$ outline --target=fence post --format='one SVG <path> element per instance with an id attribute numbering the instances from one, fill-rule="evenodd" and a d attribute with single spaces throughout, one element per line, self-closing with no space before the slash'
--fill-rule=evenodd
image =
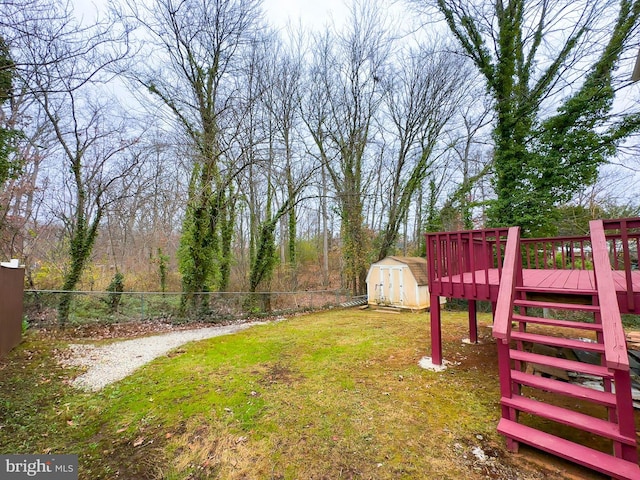
<path id="1" fill-rule="evenodd" d="M 20 268 L 18 260 L 12 260 L 11 262 L 3 263 L 0 267 L 0 356 L 3 356 L 20 343 L 22 334 L 24 274 L 24 268 Z"/>

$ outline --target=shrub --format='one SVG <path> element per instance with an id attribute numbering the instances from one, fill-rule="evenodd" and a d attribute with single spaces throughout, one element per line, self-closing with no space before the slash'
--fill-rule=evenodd
<path id="1" fill-rule="evenodd" d="M 112 314 L 116 313 L 120 304 L 122 296 L 122 292 L 124 291 L 124 275 L 120 272 L 116 272 L 111 282 L 107 288 L 107 291 L 112 293 L 109 293 L 107 298 L 105 301 L 109 308 L 109 312 Z"/>

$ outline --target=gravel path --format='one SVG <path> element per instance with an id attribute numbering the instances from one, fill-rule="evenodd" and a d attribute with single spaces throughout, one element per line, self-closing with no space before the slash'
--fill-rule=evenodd
<path id="1" fill-rule="evenodd" d="M 89 344 L 70 344 L 69 349 L 59 361 L 65 366 L 72 366 L 87 367 L 87 371 L 73 380 L 72 385 L 83 390 L 98 391 L 108 385 L 124 378 L 145 364 L 188 342 L 200 340 L 234 333 L 266 322 L 252 322 L 242 324 L 178 331 L 165 334 L 121 341 L 101 346 L 97 346 Z"/>

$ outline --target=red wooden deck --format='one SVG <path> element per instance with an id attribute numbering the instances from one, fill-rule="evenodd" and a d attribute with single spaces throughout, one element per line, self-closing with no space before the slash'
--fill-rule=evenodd
<path id="1" fill-rule="evenodd" d="M 504 266 L 507 240 L 510 229 L 498 228 L 481 230 L 431 233 L 426 234 L 429 285 L 432 309 L 431 315 L 432 359 L 435 363 L 441 363 L 441 329 L 438 297 L 469 299 L 469 315 L 470 341 L 477 341 L 476 300 L 490 301 L 495 312 L 499 288 Z M 571 295 L 594 296 L 596 288 L 593 266 L 594 245 L 591 236 L 566 237 L 519 240 L 517 256 L 522 255 L 522 270 L 518 266 L 518 275 L 522 276 L 520 284 L 527 291 L 541 295 Z M 610 261 L 617 300 L 620 312 L 640 314 L 640 271 L 638 267 L 638 253 L 640 249 L 640 218 L 603 220 L 601 229 L 605 238 L 604 255 Z"/>
<path id="2" fill-rule="evenodd" d="M 640 480 L 629 360 L 620 312 L 640 313 L 640 271 L 637 266 L 640 247 L 640 218 L 590 222 L 590 237 L 566 237 L 558 239 L 521 239 L 519 228 L 426 234 L 431 311 L 430 320 L 433 364 L 442 364 L 442 350 L 439 296 L 468 299 L 469 309 L 469 338 L 477 342 L 476 301 L 490 300 L 494 314 L 493 336 L 496 340 L 500 378 L 502 418 L 497 429 L 506 437 L 508 450 L 517 451 L 518 443 L 525 443 L 618 479 Z M 536 430 L 519 423 L 519 411 L 538 417 L 554 425 L 568 425 L 611 442 L 611 455 L 546 430 Z M 527 370 L 530 365 L 584 373 L 600 378 L 603 392 L 549 378 L 538 377 Z M 539 389 L 566 398 L 576 398 L 607 407 L 606 419 L 534 397 Z M 579 358 L 562 358 L 535 350 L 536 345 L 587 351 L 600 356 L 600 364 L 582 363 Z M 538 308 L 580 312 L 586 314 L 574 320 L 564 320 L 536 313 Z M 584 330 L 596 332 L 596 343 L 571 335 Z M 568 330 L 569 336 L 556 334 L 545 327 L 558 327 Z M 537 324 L 539 329 L 534 333 L 526 331 L 529 323 Z"/>
<path id="3" fill-rule="evenodd" d="M 523 284 L 528 290 L 555 291 L 587 296 L 593 294 L 596 288 L 593 270 L 555 270 L 523 269 Z M 447 277 L 443 277 L 438 280 L 442 285 L 443 295 L 472 300 L 488 300 L 492 302 L 497 301 L 500 279 L 499 271 L 496 267 Z M 625 271 L 616 270 L 612 272 L 621 313 L 640 313 L 640 270 L 631 271 L 631 289 L 634 297 L 633 308 L 629 307 L 627 299 L 628 294 Z"/>

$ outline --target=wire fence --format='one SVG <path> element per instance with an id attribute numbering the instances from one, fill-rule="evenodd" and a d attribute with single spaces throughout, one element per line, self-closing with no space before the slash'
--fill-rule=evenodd
<path id="1" fill-rule="evenodd" d="M 217 323 L 245 318 L 269 316 L 317 310 L 366 302 L 366 297 L 354 297 L 344 290 L 334 290 L 286 292 L 215 292 L 197 293 L 188 295 L 181 292 L 136 292 L 33 290 L 24 290 L 24 311 L 25 319 L 30 325 L 41 326 L 57 324 L 57 308 L 64 295 L 71 295 L 72 300 L 68 324 L 77 325 L 92 323 L 118 323 L 130 321 L 153 320 L 178 323 L 193 322 L 206 322 Z"/>

